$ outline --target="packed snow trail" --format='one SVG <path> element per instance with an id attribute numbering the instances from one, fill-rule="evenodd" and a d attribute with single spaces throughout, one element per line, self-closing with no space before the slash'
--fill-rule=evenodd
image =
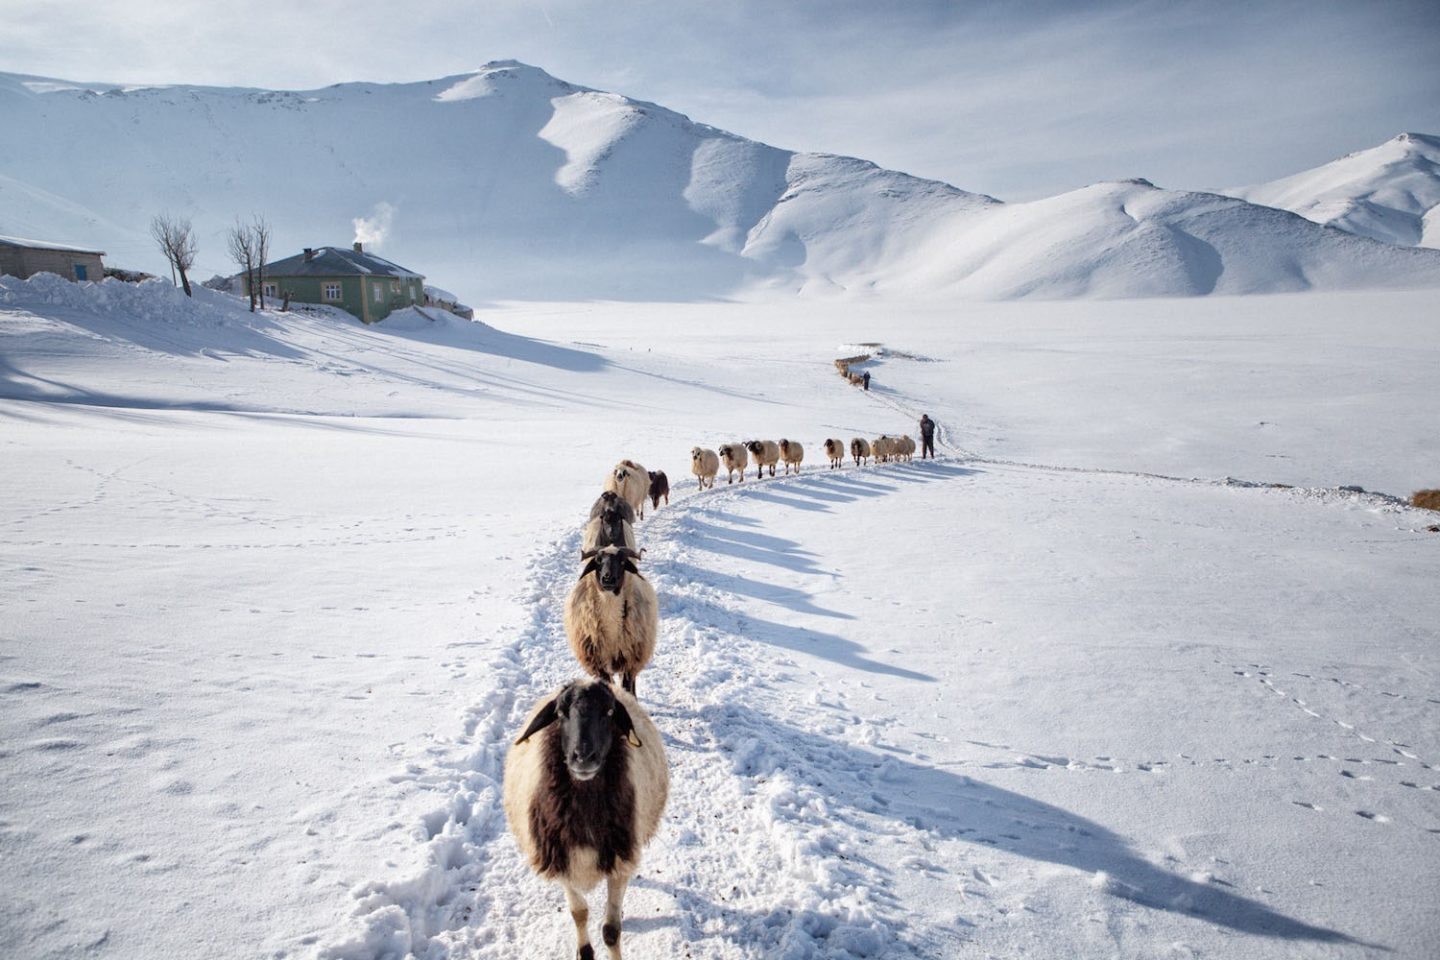
<path id="1" fill-rule="evenodd" d="M 953 956 L 962 949 L 961 926 L 927 922 L 906 905 L 907 879 L 882 868 L 870 848 L 900 850 L 909 869 L 933 879 L 974 860 L 966 851 L 981 845 L 1030 861 L 1082 870 L 1102 895 L 1161 912 L 1177 908 L 1243 934 L 1339 946 L 1353 941 L 1342 933 L 1293 919 L 1241 894 L 1155 866 L 1105 826 L 1057 807 L 886 749 L 880 727 L 815 688 L 800 706 L 783 693 L 799 664 L 783 648 L 814 653 L 854 671 L 930 683 L 931 674 L 842 638 L 754 619 L 733 602 L 744 595 L 809 615 L 838 616 L 803 591 L 735 576 L 725 570 L 725 556 L 760 555 L 786 569 L 824 577 L 819 560 L 794 539 L 752 527 L 732 508 L 741 500 L 839 512 L 866 499 L 974 477 L 971 463 L 948 456 L 939 460 L 805 473 L 680 496 L 639 527 L 646 572 L 661 597 L 662 624 L 655 662 L 639 677 L 640 698 L 666 735 L 674 787 L 662 834 L 648 850 L 626 902 L 626 950 L 632 956 L 831 958 Z M 419 877 L 370 885 L 359 893 L 360 931 L 321 951 L 326 960 L 380 960 L 412 954 L 425 959 L 564 955 L 573 935 L 558 889 L 533 877 L 510 839 L 499 806 L 501 767 L 512 737 L 533 702 L 579 672 L 564 639 L 560 610 L 577 570 L 578 530 L 541 551 L 531 563 L 525 590 L 531 625 L 488 666 L 488 694 L 467 713 L 464 732 L 432 766 L 403 772 L 449 799 L 424 819 L 429 866 Z M 989 887 L 997 868 L 975 865 L 968 884 Z M 1153 758 L 1139 768 L 1163 770 L 1170 760 Z M 1023 764 L 1042 769 L 1057 761 L 1047 756 Z"/>

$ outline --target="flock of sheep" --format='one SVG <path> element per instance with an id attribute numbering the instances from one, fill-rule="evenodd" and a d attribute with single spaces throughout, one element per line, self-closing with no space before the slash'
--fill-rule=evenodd
<path id="1" fill-rule="evenodd" d="M 578 960 L 593 960 L 586 893 L 605 879 L 608 897 L 601 934 L 611 960 L 619 959 L 623 898 L 643 848 L 656 834 L 669 793 L 668 763 L 660 733 L 636 698 L 636 677 L 653 656 L 658 630 L 658 597 L 638 568 L 642 555 L 633 532 L 637 517 L 643 518 L 647 497 L 657 509 L 662 497 L 668 502 L 668 478 L 627 459 L 615 464 L 593 506 L 582 536 L 580 573 L 567 598 L 563 618 L 570 649 L 591 679 L 571 681 L 533 707 L 521 736 L 510 749 L 504 769 L 503 805 L 509 826 L 532 869 L 563 887 L 576 930 Z M 783 460 L 786 473 L 799 470 L 805 454 L 799 442 L 785 440 L 724 444 L 717 451 L 697 447 L 692 450 L 692 470 L 702 490 L 713 486 L 721 463 L 741 481 L 752 456 L 759 476 Z M 908 437 L 882 436 L 873 441 L 855 437 L 848 448 L 856 463 L 911 459 L 917 445 Z M 832 469 L 842 465 L 847 450 L 840 439 L 827 439 L 823 444 Z"/>
<path id="2" fill-rule="evenodd" d="M 770 476 L 774 477 L 776 464 L 783 461 L 786 475 L 793 471 L 798 474 L 804 457 L 803 445 L 798 442 L 781 438 L 781 441 L 754 440 L 743 443 L 728 443 L 719 447 L 718 451 L 697 447 L 693 448 L 691 467 L 701 490 L 714 486 L 721 464 L 727 469 L 727 483 L 733 483 L 737 475 L 742 483 L 751 457 L 756 465 L 758 480 L 768 466 Z M 850 441 L 849 452 L 857 466 L 868 463 L 872 457 L 877 462 L 912 459 L 917 443 L 907 435 L 896 437 L 882 435 L 872 441 L 857 436 Z M 840 467 L 847 456 L 843 440 L 831 438 L 822 442 L 831 469 Z"/>

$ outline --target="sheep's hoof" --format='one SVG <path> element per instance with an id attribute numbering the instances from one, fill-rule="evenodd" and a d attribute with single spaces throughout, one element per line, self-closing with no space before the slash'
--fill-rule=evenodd
<path id="1" fill-rule="evenodd" d="M 619 923 L 615 924 L 605 923 L 602 929 L 602 933 L 605 944 L 609 947 L 613 947 L 619 942 L 621 929 Z"/>
<path id="2" fill-rule="evenodd" d="M 587 943 L 581 946 L 577 952 L 577 960 L 594 960 L 594 953 L 592 945 Z"/>

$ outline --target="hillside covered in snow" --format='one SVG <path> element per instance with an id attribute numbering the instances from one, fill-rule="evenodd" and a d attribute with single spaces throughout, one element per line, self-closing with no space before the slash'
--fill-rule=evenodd
<path id="1" fill-rule="evenodd" d="M 1263 184 L 1227 190 L 1228 194 L 1256 203 L 1289 210 L 1318 223 L 1334 226 L 1348 232 L 1399 245 L 1440 248 L 1440 137 L 1406 132 L 1374 148 L 1359 151 L 1313 169 Z"/>
<path id="2" fill-rule="evenodd" d="M 237 216 L 265 215 L 275 228 L 273 249 L 279 254 L 357 239 L 469 300 L 586 298 L 696 300 L 774 290 L 825 296 L 885 295 L 979 299 L 1168 296 L 1440 285 L 1440 255 L 1321 229 L 1301 217 L 1227 197 L 1162 189 L 1140 180 L 1097 184 L 1044 200 L 1012 204 L 847 157 L 786 151 L 706 126 L 660 106 L 564 82 L 532 67 L 506 60 L 462 76 L 398 85 L 350 83 L 304 92 L 185 86 L 145 87 L 84 84 L 0 73 L 0 232 L 104 247 L 115 265 L 162 271 L 146 229 L 153 214 L 168 211 L 192 217 L 200 233 L 199 275 L 234 272 L 224 253 L 223 233 Z"/>

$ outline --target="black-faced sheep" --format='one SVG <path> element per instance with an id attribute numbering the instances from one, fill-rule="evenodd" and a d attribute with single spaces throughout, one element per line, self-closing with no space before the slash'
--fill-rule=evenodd
<path id="1" fill-rule="evenodd" d="M 635 550 L 637 546 L 633 530 L 634 511 L 615 492 L 607 491 L 600 496 L 592 508 L 590 516 L 582 535 L 581 551 L 595 551 L 607 546 L 620 546 Z"/>
<path id="2" fill-rule="evenodd" d="M 653 586 L 640 574 L 635 562 L 641 556 L 633 549 L 613 545 L 581 554 L 586 563 L 567 598 L 563 619 L 571 650 L 582 666 L 595 677 L 608 681 L 615 675 L 621 675 L 623 688 L 633 695 L 636 688 L 635 676 L 648 664 L 653 654 L 658 630 L 658 600 Z"/>
<path id="3" fill-rule="evenodd" d="M 618 493 L 632 508 L 642 520 L 644 516 L 644 507 L 649 491 L 650 480 L 648 471 L 636 462 L 626 459 L 616 464 L 605 480 L 604 490 Z"/>
<path id="4" fill-rule="evenodd" d="M 796 474 L 800 473 L 800 464 L 803 460 L 804 455 L 803 446 L 798 442 L 781 438 L 778 445 L 781 458 L 784 462 L 786 475 L 790 473 L 792 465 Z"/>
<path id="5" fill-rule="evenodd" d="M 842 465 L 845 458 L 845 447 L 842 440 L 831 438 L 824 441 L 824 448 L 831 469 L 839 468 Z"/>
<path id="6" fill-rule="evenodd" d="M 720 463 L 719 457 L 715 451 L 698 447 L 692 448 L 692 474 L 698 478 L 699 489 L 704 490 L 708 486 L 713 488 Z"/>
<path id="7" fill-rule="evenodd" d="M 662 496 L 668 506 L 669 485 L 667 475 L 662 471 L 648 471 L 649 481 L 648 494 L 652 502 L 652 509 L 658 510 Z"/>
<path id="8" fill-rule="evenodd" d="M 757 466 L 757 479 L 762 476 L 764 467 L 769 466 L 770 476 L 775 476 L 775 468 L 780 456 L 779 445 L 773 441 L 766 441 L 754 440 L 747 443 L 746 447 L 754 459 Z"/>
<path id="9" fill-rule="evenodd" d="M 733 477 L 738 471 L 740 483 L 743 483 L 745 470 L 748 465 L 748 454 L 744 444 L 727 443 L 719 447 L 719 455 L 727 469 L 727 484 L 734 482 Z"/>
<path id="10" fill-rule="evenodd" d="M 531 712 L 523 733 L 506 755 L 502 803 L 510 829 L 525 859 L 539 876 L 562 886 L 576 928 L 578 960 L 594 960 L 588 929 L 589 911 L 585 895 L 603 879 L 607 881 L 607 901 L 601 935 L 612 960 L 619 959 L 624 897 L 629 881 L 638 869 L 642 849 L 656 834 L 668 797 L 668 764 L 660 733 L 641 706 L 630 696 L 599 681 L 574 681 L 540 702 Z"/>
<path id="11" fill-rule="evenodd" d="M 871 455 L 871 445 L 867 439 L 858 437 L 851 440 L 850 447 L 851 454 L 854 459 L 856 466 L 862 465 L 862 462 L 867 462 Z"/>

